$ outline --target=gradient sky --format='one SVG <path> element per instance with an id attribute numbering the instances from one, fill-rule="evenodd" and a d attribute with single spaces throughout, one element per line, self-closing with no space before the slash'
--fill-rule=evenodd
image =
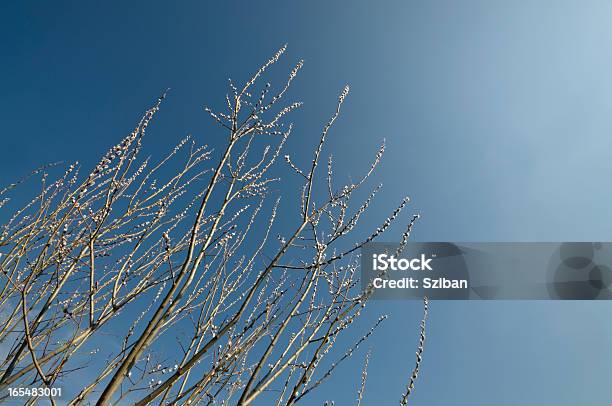
<path id="1" fill-rule="evenodd" d="M 3 2 L 0 6 L 0 92 L 1 181 L 4 185 L 43 163 L 79 160 L 88 166 L 135 125 L 140 113 L 166 88 L 173 88 L 149 134 L 150 149 L 164 151 L 189 132 L 206 142 L 211 127 L 201 108 L 204 104 L 221 105 L 229 76 L 240 83 L 286 41 L 290 50 L 275 78 L 284 79 L 285 69 L 302 57 L 306 65 L 291 95 L 306 102 L 295 117 L 298 133 L 290 148 L 311 148 L 343 85 L 350 82 L 353 90 L 329 142 L 345 174 L 357 173 L 384 137 L 389 148 L 379 178 L 385 185 L 385 199 L 376 206 L 382 218 L 406 193 L 412 197 L 411 211 L 423 214 L 413 236 L 420 241 L 611 241 L 610 179 L 612 174 L 612 2 L 602 1 L 363 1 L 255 2 L 153 1 L 120 2 Z M 412 400 L 415 405 L 609 405 L 612 370 L 612 306 L 605 302 L 433 302 L 423 369 Z M 418 302 L 376 302 L 360 327 L 364 331 L 379 312 L 390 314 L 389 322 L 369 343 L 373 350 L 365 404 L 395 404 L 412 369 L 421 308 Z M 306 404 L 328 398 L 343 406 L 355 400 L 364 348 Z"/>

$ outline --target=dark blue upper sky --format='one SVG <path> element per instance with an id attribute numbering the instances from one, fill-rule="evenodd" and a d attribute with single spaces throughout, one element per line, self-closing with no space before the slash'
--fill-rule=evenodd
<path id="1" fill-rule="evenodd" d="M 3 2 L 0 9 L 0 135 L 2 142 L 1 181 L 4 185 L 43 163 L 79 160 L 88 166 L 134 126 L 138 117 L 166 87 L 172 90 L 148 136 L 150 151 L 165 151 L 188 132 L 204 143 L 218 143 L 201 106 L 222 104 L 228 77 L 242 82 L 283 43 L 289 43 L 289 51 L 281 66 L 288 69 L 297 59 L 305 58 L 305 68 L 291 94 L 306 104 L 296 115 L 297 133 L 293 148 L 311 147 L 345 82 L 353 89 L 330 143 L 346 175 L 356 173 L 384 137 L 389 148 L 379 177 L 385 184 L 385 199 L 378 207 L 382 216 L 406 193 L 414 199 L 410 210 L 422 213 L 414 238 L 425 241 L 611 241 L 610 195 L 612 127 L 612 3 L 604 1 L 359 1 L 259 2 L 149 1 L 113 2 Z M 413 402 L 423 405 L 545 405 L 608 404 L 607 382 L 612 370 L 612 327 L 607 303 L 528 303 L 439 303 L 432 304 L 430 340 Z M 374 303 L 374 310 L 391 314 L 387 328 L 371 342 L 374 349 L 366 398 L 368 405 L 395 403 L 413 365 L 420 306 L 416 303 Z M 338 385 L 322 387 L 325 395 L 344 405 L 355 397 L 361 356 L 335 379 Z M 281 81 L 286 73 L 281 67 L 276 77 Z"/>

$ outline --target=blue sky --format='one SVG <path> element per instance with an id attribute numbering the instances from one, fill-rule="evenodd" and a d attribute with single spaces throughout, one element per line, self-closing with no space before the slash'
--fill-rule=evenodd
<path id="1" fill-rule="evenodd" d="M 346 175 L 355 174 L 384 137 L 389 147 L 379 178 L 385 184 L 385 198 L 376 207 L 382 217 L 406 193 L 412 197 L 411 211 L 422 213 L 414 237 L 422 241 L 611 241 L 612 212 L 609 208 L 612 140 L 612 3 L 604 1 L 356 1 L 264 2 L 139 1 L 106 3 L 64 2 L 4 2 L 0 7 L 0 134 L 3 152 L 0 165 L 1 183 L 9 183 L 42 163 L 77 160 L 90 165 L 133 126 L 142 111 L 167 87 L 173 90 L 149 133 L 150 150 L 165 151 L 188 132 L 214 145 L 202 106 L 222 103 L 228 76 L 240 82 L 284 43 L 290 43 L 285 67 L 304 57 L 306 66 L 291 94 L 306 104 L 295 116 L 298 133 L 290 148 L 311 147 L 345 82 L 353 89 L 329 143 Z M 431 311 L 430 328 L 423 368 L 413 400 L 417 405 L 609 405 L 608 380 L 612 372 L 611 326 L 608 303 L 548 302 L 434 302 Z M 373 304 L 369 318 L 381 312 L 391 315 L 384 329 L 370 343 L 373 353 L 365 404 L 395 404 L 412 368 L 421 308 L 417 302 L 383 302 Z M 334 398 L 340 405 L 355 399 L 363 352 L 312 399 Z"/>

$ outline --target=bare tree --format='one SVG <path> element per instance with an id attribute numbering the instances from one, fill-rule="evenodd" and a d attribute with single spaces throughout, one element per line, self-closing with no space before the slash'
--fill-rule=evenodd
<path id="1" fill-rule="evenodd" d="M 289 113 L 301 106 L 298 102 L 283 104 L 288 90 L 303 64 L 300 60 L 278 91 L 266 84 L 256 91 L 262 76 L 285 52 L 284 46 L 240 88 L 231 83 L 223 113 L 205 109 L 227 135 L 219 153 L 186 137 L 168 155 L 155 164 L 141 154 L 144 135 L 165 96 L 146 112 L 133 132 L 106 153 L 91 173 L 81 177 L 81 166 L 73 164 L 56 181 L 49 181 L 47 167 L 33 173 L 42 179 L 40 194 L 8 216 L 1 230 L 0 341 L 6 350 L 0 366 L 0 387 L 41 385 L 51 387 L 76 371 L 86 382 L 69 404 L 207 404 L 214 403 L 247 405 L 262 397 L 267 403 L 293 405 L 320 386 L 384 320 L 384 315 L 357 342 L 345 343 L 340 337 L 361 314 L 373 290 L 358 285 L 359 248 L 386 233 L 410 200 L 406 197 L 380 226 L 358 241 L 354 236 L 356 227 L 381 187 L 377 185 L 361 203 L 352 202 L 357 190 L 364 187 L 381 160 L 385 148 L 383 144 L 358 180 L 339 185 L 333 181 L 333 159 L 322 157 L 325 142 L 349 92 L 348 85 L 340 94 L 335 111 L 324 127 L 306 165 L 282 152 L 293 126 L 284 124 Z M 297 216 L 277 222 L 281 201 L 274 187 L 296 187 L 297 199 L 286 202 Z M 425 318 L 423 319 L 417 366 L 401 402 L 406 402 L 417 376 L 425 335 Z M 0 191 L 0 207 L 6 210 L 11 192 L 20 181 Z M 279 165 L 299 182 L 279 184 Z M 417 216 L 411 217 L 400 244 L 406 243 Z M 364 368 L 358 403 L 363 395 L 366 373 Z"/>

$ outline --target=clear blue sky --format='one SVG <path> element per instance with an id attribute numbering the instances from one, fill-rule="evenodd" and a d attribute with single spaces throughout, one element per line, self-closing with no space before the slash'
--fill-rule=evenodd
<path id="1" fill-rule="evenodd" d="M 362 1 L 257 2 L 149 1 L 120 2 L 3 2 L 0 7 L 0 135 L 3 154 L 0 163 L 1 183 L 8 183 L 42 163 L 78 160 L 92 166 L 99 155 L 132 128 L 140 113 L 168 86 L 173 89 L 149 135 L 151 148 L 165 151 L 187 132 L 205 139 L 209 127 L 201 106 L 222 102 L 228 77 L 243 80 L 280 45 L 289 42 L 288 64 L 303 57 L 307 64 L 292 94 L 306 103 L 296 117 L 300 139 L 292 147 L 310 147 L 344 83 L 351 83 L 352 93 L 330 143 L 347 174 L 356 173 L 364 156 L 385 137 L 389 148 L 379 179 L 385 183 L 385 200 L 376 207 L 383 216 L 405 193 L 413 198 L 411 210 L 423 214 L 414 235 L 420 241 L 611 241 L 610 179 L 612 170 L 612 3 L 605 1 Z M 429 335 L 422 372 L 412 401 L 417 405 L 610 405 L 609 379 L 612 374 L 612 308 L 610 303 L 546 302 L 433 302 Z M 374 303 L 367 318 L 384 311 L 391 318 L 370 343 L 373 351 L 365 404 L 395 404 L 412 368 L 421 306 L 416 302 Z M 310 401 L 333 397 L 339 405 L 350 404 L 356 396 L 363 351 Z"/>

